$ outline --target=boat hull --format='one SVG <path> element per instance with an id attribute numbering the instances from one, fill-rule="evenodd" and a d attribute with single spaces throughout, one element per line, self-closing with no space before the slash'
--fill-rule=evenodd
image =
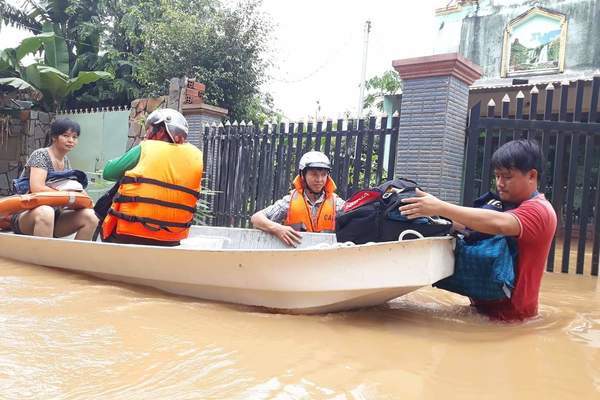
<path id="1" fill-rule="evenodd" d="M 171 293 L 205 299 L 267 308 L 279 311 L 295 313 L 318 313 L 340 311 L 381 304 L 421 287 L 430 285 L 452 274 L 454 262 L 452 238 L 433 238 L 352 246 L 319 246 L 315 248 L 293 249 L 237 249 L 171 248 L 76 241 L 65 239 L 50 239 L 0 233 L 1 256 L 18 261 L 82 272 L 110 280 L 152 287 Z M 205 244 L 215 243 L 210 237 Z"/>

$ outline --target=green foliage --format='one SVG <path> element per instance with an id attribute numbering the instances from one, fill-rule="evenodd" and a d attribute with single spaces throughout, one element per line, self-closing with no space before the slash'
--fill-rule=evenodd
<path id="1" fill-rule="evenodd" d="M 136 98 L 166 94 L 169 78 L 187 76 L 207 84 L 206 101 L 229 109 L 231 118 L 261 120 L 277 117 L 270 97 L 260 90 L 267 78 L 266 71 L 269 64 L 266 55 L 271 27 L 259 8 L 261 0 L 243 0 L 235 5 L 225 6 L 222 0 L 28 0 L 19 8 L 10 6 L 0 0 L 0 17 L 5 23 L 43 34 L 54 32 L 59 37 L 65 38 L 64 47 L 54 48 L 47 43 L 46 63 L 74 78 L 82 71 L 105 71 L 114 76 L 113 80 L 96 81 L 93 85 L 85 85 L 65 99 L 65 106 L 80 107 L 127 103 Z M 68 67 L 50 59 L 64 60 L 67 53 Z M 0 58 L 0 67 L 11 60 Z"/>
<path id="2" fill-rule="evenodd" d="M 209 201 L 209 198 L 215 196 L 221 192 L 212 190 L 207 188 L 207 179 L 203 179 L 202 186 L 200 190 L 200 197 L 196 205 L 196 211 L 194 215 L 193 224 L 198 225 L 205 225 L 206 223 L 213 215 L 212 206 L 211 208 L 212 201 Z"/>
<path id="3" fill-rule="evenodd" d="M 367 91 L 367 95 L 364 101 L 363 109 L 371 109 L 374 107 L 379 111 L 383 111 L 383 97 L 386 95 L 393 95 L 398 93 L 402 88 L 402 82 L 397 72 L 392 70 L 388 70 L 382 75 L 373 77 L 366 81 L 365 82 L 365 87 Z"/>
<path id="4" fill-rule="evenodd" d="M 4 85 L 9 86 L 17 90 L 35 90 L 35 88 L 27 82 L 23 80 L 20 78 L 12 77 L 8 77 L 10 78 L 0 78 L 0 86 Z"/>
<path id="5" fill-rule="evenodd" d="M 68 58 L 65 40 L 52 32 L 45 32 L 38 35 L 24 39 L 18 47 L 0 50 L 0 85 L 8 86 L 18 90 L 29 90 L 42 95 L 42 107 L 49 111 L 56 111 L 63 103 L 66 97 L 80 89 L 85 85 L 101 79 L 110 79 L 112 74 L 102 71 L 81 71 L 74 77 L 69 77 Z M 44 55 L 44 60 L 36 62 L 25 67 L 20 63 L 25 55 L 42 51 Z"/>
<path id="6" fill-rule="evenodd" d="M 241 3 L 235 8 L 222 7 L 215 1 L 196 1 L 197 7 L 182 6 L 178 1 L 168 3 L 161 3 L 161 18 L 141 23 L 141 37 L 143 47 L 136 59 L 136 77 L 144 89 L 144 95 L 151 96 L 164 93 L 167 82 L 173 76 L 186 76 L 195 78 L 206 85 L 206 102 L 229 108 L 231 119 L 255 119 L 260 117 L 262 111 L 269 110 L 269 104 L 261 93 L 260 88 L 265 81 L 268 62 L 263 58 L 269 36 L 270 26 L 258 10 L 259 3 L 252 1 Z M 133 7 L 131 11 L 133 20 L 141 11 Z"/>
<path id="7" fill-rule="evenodd" d="M 284 115 L 281 110 L 275 109 L 272 96 L 268 93 L 264 93 L 259 96 L 254 96 L 240 119 L 253 121 L 260 125 L 261 125 L 267 122 L 280 122 L 284 120 Z"/>

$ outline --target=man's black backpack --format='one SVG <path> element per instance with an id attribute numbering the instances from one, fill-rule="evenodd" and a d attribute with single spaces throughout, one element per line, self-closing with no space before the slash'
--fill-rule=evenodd
<path id="1" fill-rule="evenodd" d="M 369 242 L 397 241 L 401 233 L 406 230 L 413 230 L 425 237 L 449 235 L 452 225 L 450 221 L 444 219 L 422 218 L 410 220 L 400 214 L 398 208 L 401 204 L 403 199 L 416 196 L 415 190 L 417 186 L 416 182 L 406 179 L 398 178 L 387 182 L 377 187 L 359 191 L 347 200 L 343 208 L 336 216 L 336 234 L 338 243 L 350 241 L 356 244 L 363 244 Z M 418 238 L 413 234 L 409 233 L 403 238 L 410 239 Z"/>

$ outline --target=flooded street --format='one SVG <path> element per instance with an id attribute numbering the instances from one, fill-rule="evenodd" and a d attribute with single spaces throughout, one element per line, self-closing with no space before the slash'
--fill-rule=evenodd
<path id="1" fill-rule="evenodd" d="M 532 399 L 600 399 L 600 287 L 597 277 L 547 274 L 542 285 L 541 316 L 524 324 L 493 323 L 472 312 L 465 298 L 432 288 L 425 288 L 378 308 L 316 316 L 300 316 L 260 313 L 252 308 L 199 301 L 134 286 L 108 282 L 78 274 L 0 259 L 0 399 L 400 399 Z"/>

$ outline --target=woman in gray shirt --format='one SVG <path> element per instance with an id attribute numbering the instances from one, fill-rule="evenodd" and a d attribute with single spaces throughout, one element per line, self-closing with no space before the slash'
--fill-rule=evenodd
<path id="1" fill-rule="evenodd" d="M 45 237 L 63 237 L 75 233 L 75 239 L 82 240 L 90 240 L 98 224 L 98 220 L 93 209 L 65 210 L 44 205 L 30 210 L 14 214 L 11 221 L 12 229 L 15 233 L 29 235 Z M 66 155 L 76 145 L 80 132 L 80 127 L 78 123 L 65 118 L 54 121 L 51 126 L 51 143 L 48 147 L 35 150 L 30 156 L 21 175 L 29 177 L 31 193 L 53 191 L 57 190 L 46 185 L 46 178 L 49 172 L 61 171 L 71 169 L 70 162 Z"/>

